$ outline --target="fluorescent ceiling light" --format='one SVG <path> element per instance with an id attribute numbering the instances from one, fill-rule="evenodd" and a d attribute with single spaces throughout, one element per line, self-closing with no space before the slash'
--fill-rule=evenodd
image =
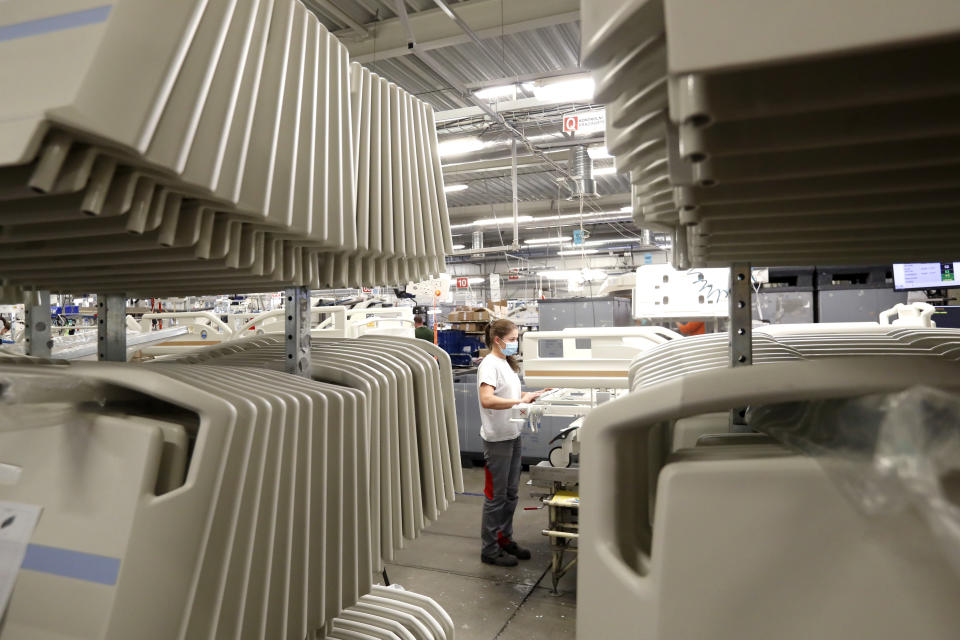
<path id="1" fill-rule="evenodd" d="M 587 240 L 581 246 L 587 247 L 596 246 L 600 246 L 610 244 L 629 244 L 638 243 L 641 241 L 630 238 L 621 238 L 619 239 Z M 566 245 L 559 248 L 566 250 L 574 249 L 578 246 L 572 245 Z"/>
<path id="2" fill-rule="evenodd" d="M 593 168 L 593 176 L 612 175 L 618 173 L 616 167 L 610 166 L 612 167 Z"/>
<path id="3" fill-rule="evenodd" d="M 585 222 L 595 223 L 602 222 L 625 221 L 630 220 L 631 216 L 627 213 L 616 211 L 600 211 L 581 214 L 577 213 L 572 214 L 537 216 L 524 215 L 518 216 L 518 225 L 525 226 L 528 222 L 535 225 L 550 224 L 566 221 L 576 221 L 582 217 Z M 480 219 L 470 223 L 451 224 L 450 228 L 454 231 L 476 227 L 494 226 L 498 224 L 505 226 L 511 226 L 513 221 L 512 217 Z"/>
<path id="4" fill-rule="evenodd" d="M 524 240 L 524 244 L 533 245 L 558 244 L 565 242 L 568 242 L 572 239 L 568 236 L 561 236 L 559 237 L 555 237 L 533 238 Z"/>
<path id="5" fill-rule="evenodd" d="M 465 190 L 469 188 L 467 184 L 453 184 L 449 185 L 445 185 L 444 189 L 445 193 L 457 192 Z"/>
<path id="6" fill-rule="evenodd" d="M 620 212 L 628 213 L 632 213 L 634 208 L 630 205 L 628 205 L 623 207 L 620 210 Z"/>
<path id="7" fill-rule="evenodd" d="M 506 225 L 511 225 L 513 221 L 512 215 L 511 217 L 483 219 L 477 220 L 472 223 L 475 226 L 485 226 Z M 533 216 L 524 215 L 517 218 L 518 223 L 528 222 L 534 220 Z"/>
<path id="8" fill-rule="evenodd" d="M 482 284 L 485 282 L 485 278 L 479 277 L 470 277 L 472 278 L 468 278 L 468 284 Z"/>
<path id="9" fill-rule="evenodd" d="M 483 100 L 495 100 L 501 98 L 511 98 L 514 96 L 517 89 L 516 85 L 512 84 L 503 85 L 488 87 L 474 92 L 474 96 Z"/>
<path id="10" fill-rule="evenodd" d="M 465 245 L 461 244 L 456 244 L 452 245 L 452 247 L 453 250 L 461 250 L 465 249 Z"/>
<path id="11" fill-rule="evenodd" d="M 593 78 L 588 76 L 567 80 L 538 83 L 533 84 L 532 91 L 537 99 L 545 101 L 582 102 L 593 100 L 595 84 Z"/>
<path id="12" fill-rule="evenodd" d="M 596 254 L 600 250 L 594 249 L 566 249 L 558 251 L 557 256 L 574 256 Z"/>
<path id="13" fill-rule="evenodd" d="M 588 154 L 590 158 L 595 159 L 600 159 L 613 157 L 609 153 L 607 147 L 592 146 L 588 148 Z"/>
<path id="14" fill-rule="evenodd" d="M 592 212 L 581 214 L 577 213 L 573 214 L 568 214 L 544 216 L 540 216 L 533 219 L 534 222 L 544 222 L 570 220 L 578 220 L 582 217 L 585 220 L 592 220 L 598 218 L 625 219 L 630 217 L 620 212 L 602 212 Z"/>
<path id="15" fill-rule="evenodd" d="M 483 149 L 487 145 L 477 137 L 466 137 L 447 140 L 439 143 L 438 150 L 441 157 L 455 156 L 464 154 Z"/>

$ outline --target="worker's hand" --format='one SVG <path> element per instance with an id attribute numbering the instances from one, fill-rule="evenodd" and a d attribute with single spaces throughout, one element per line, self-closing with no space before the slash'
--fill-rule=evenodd
<path id="1" fill-rule="evenodd" d="M 521 403 L 525 403 L 528 404 L 533 402 L 544 392 L 540 391 L 534 392 L 524 392 L 521 397 Z"/>

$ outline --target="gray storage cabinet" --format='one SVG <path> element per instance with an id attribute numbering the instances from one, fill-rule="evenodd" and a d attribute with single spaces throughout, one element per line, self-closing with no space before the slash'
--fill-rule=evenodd
<path id="1" fill-rule="evenodd" d="M 769 269 L 769 282 L 761 284 L 758 292 L 753 298 L 753 319 L 770 324 L 792 324 L 811 323 L 815 321 L 815 294 L 814 279 L 816 271 L 814 267 L 781 267 Z"/>
<path id="2" fill-rule="evenodd" d="M 907 292 L 893 290 L 892 271 L 891 266 L 867 267 L 846 267 L 818 267 L 817 274 L 819 322 L 877 322 L 880 312 L 907 301 Z"/>
<path id="3" fill-rule="evenodd" d="M 540 323 L 538 328 L 542 331 L 555 331 L 570 328 L 629 326 L 633 324 L 631 313 L 631 302 L 629 298 L 610 297 L 551 299 L 540 301 L 539 305 Z"/>
<path id="4" fill-rule="evenodd" d="M 548 299 L 539 303 L 540 322 L 539 331 L 557 331 L 570 328 L 633 326 L 631 299 L 626 298 L 610 296 L 591 298 Z M 562 342 L 558 340 L 540 340 L 539 345 L 539 357 L 562 357 Z M 589 337 L 577 340 L 578 348 L 589 348 Z"/>

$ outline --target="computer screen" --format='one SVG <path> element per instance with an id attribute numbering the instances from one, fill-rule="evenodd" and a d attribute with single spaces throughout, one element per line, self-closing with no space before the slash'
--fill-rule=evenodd
<path id="1" fill-rule="evenodd" d="M 904 264 L 898 263 L 893 264 L 894 288 L 898 290 L 916 290 L 954 288 L 960 288 L 960 284 L 956 283 L 957 274 L 960 269 L 960 262 L 935 262 L 933 263 L 908 263 Z"/>

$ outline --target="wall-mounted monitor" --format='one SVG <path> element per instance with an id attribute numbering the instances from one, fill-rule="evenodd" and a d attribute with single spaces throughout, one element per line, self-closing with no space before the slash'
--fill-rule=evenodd
<path id="1" fill-rule="evenodd" d="M 960 270 L 960 262 L 936 262 L 932 263 L 893 263 L 894 288 L 898 290 L 918 290 L 937 289 L 960 288 L 957 279 L 957 275 Z"/>

